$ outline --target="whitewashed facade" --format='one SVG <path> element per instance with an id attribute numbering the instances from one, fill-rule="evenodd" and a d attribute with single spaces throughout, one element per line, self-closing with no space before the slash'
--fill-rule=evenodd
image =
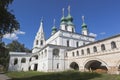
<path id="1" fill-rule="evenodd" d="M 109 73 L 113 73 L 117 74 L 119 73 L 118 69 L 119 65 L 115 68 L 114 69 L 115 65 L 114 64 L 110 64 L 108 59 L 111 59 L 115 54 L 115 58 L 116 56 L 119 58 L 119 56 L 116 55 L 118 55 L 120 54 L 119 50 L 120 46 L 120 35 L 119 35 L 109 38 L 99 41 L 95 41 L 95 39 L 93 36 L 89 36 L 89 34 L 87 26 L 84 21 L 84 15 L 82 18 L 83 21 L 82 26 L 82 30 L 81 34 L 75 32 L 75 27 L 73 23 L 73 19 L 71 15 L 70 14 L 70 6 L 68 9 L 68 16 L 66 17 L 64 17 L 64 8 L 63 11 L 63 16 L 61 19 L 60 28 L 61 29 L 57 30 L 55 24 L 52 28 L 52 30 L 51 35 L 49 39 L 45 40 L 45 37 L 43 27 L 43 22 L 41 19 L 40 27 L 35 37 L 35 39 L 33 43 L 33 49 L 31 54 L 19 52 L 10 52 L 10 56 L 9 69 L 11 71 L 27 71 L 31 70 L 36 71 L 49 72 L 62 71 L 72 69 L 83 71 L 90 71 L 101 70 L 105 71 Z M 117 47 L 114 48 L 116 49 L 110 49 L 111 45 L 109 45 L 111 41 L 113 41 Z M 101 45 L 104 44 L 108 47 L 101 51 Z M 103 65 L 108 66 L 107 62 L 109 63 L 109 67 L 105 67 L 105 69 L 101 68 L 101 66 L 99 65 Z M 93 51 L 93 49 L 94 45 L 95 47 Z M 118 60 L 117 58 L 118 62 L 119 64 L 119 59 Z M 116 69 L 113 71 L 111 70 Z M 106 60 L 106 62 L 103 61 Z M 88 64 L 87 62 L 88 59 Z M 100 57 L 100 61 L 99 59 Z M 90 64 L 89 62 L 90 60 Z"/>

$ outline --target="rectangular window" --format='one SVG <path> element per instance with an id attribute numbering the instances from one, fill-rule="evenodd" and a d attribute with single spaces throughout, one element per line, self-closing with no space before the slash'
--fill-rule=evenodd
<path id="1" fill-rule="evenodd" d="M 79 47 L 79 43 L 77 41 L 76 43 L 76 47 Z"/>

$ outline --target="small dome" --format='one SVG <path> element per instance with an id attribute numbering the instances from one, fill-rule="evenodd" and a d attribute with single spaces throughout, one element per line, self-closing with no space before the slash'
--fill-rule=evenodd
<path id="1" fill-rule="evenodd" d="M 75 25 L 70 21 L 68 21 L 67 24 L 73 26 Z"/>
<path id="2" fill-rule="evenodd" d="M 67 21 L 71 21 L 72 23 L 73 19 L 73 18 L 69 13 L 67 17 L 66 16 Z"/>
<path id="3" fill-rule="evenodd" d="M 82 28 L 87 28 L 87 26 L 84 22 L 82 25 Z"/>
<path id="4" fill-rule="evenodd" d="M 65 17 L 62 17 L 61 20 L 61 22 L 64 21 L 66 22 L 67 21 Z"/>
<path id="5" fill-rule="evenodd" d="M 52 30 L 56 30 L 58 29 L 54 26 L 53 25 Z"/>

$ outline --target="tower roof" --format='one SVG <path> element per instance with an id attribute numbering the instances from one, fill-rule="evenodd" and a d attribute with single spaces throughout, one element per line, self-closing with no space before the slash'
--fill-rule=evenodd
<path id="1" fill-rule="evenodd" d="M 55 25 L 55 18 L 54 20 L 52 30 L 52 34 L 53 34 L 57 32 L 57 29 Z"/>
<path id="2" fill-rule="evenodd" d="M 67 22 L 66 18 L 64 16 L 64 9 L 63 7 L 62 12 L 63 15 L 61 19 L 61 24 L 63 24 Z"/>
<path id="3" fill-rule="evenodd" d="M 38 33 L 41 32 L 39 33 L 43 32 L 43 18 L 41 18 L 40 25 Z"/>
<path id="4" fill-rule="evenodd" d="M 82 27 L 83 28 L 87 28 L 87 24 L 85 22 L 85 18 L 86 17 L 82 16 L 82 22 L 83 20 Z"/>
<path id="5" fill-rule="evenodd" d="M 70 13 L 70 6 L 68 6 L 68 16 L 66 17 L 67 21 L 71 21 L 72 23 L 73 19 L 73 18 Z"/>

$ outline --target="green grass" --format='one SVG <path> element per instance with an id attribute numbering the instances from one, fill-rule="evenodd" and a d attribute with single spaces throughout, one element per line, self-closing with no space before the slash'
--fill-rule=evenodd
<path id="1" fill-rule="evenodd" d="M 63 72 L 50 72 L 52 73 L 48 72 L 50 73 L 38 72 L 10 72 L 6 73 L 8 76 L 12 78 L 12 80 L 120 80 L 120 75 L 115 75 L 105 74 L 91 73 L 85 72 L 71 71 L 67 71 Z"/>

